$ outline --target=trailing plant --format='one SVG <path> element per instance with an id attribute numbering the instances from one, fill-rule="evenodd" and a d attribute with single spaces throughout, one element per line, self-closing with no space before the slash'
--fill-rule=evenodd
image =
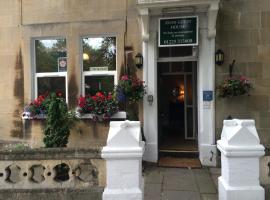
<path id="1" fill-rule="evenodd" d="M 91 96 L 89 95 L 84 97 L 80 96 L 78 104 L 78 112 L 84 114 L 91 114 L 93 115 L 93 119 L 94 121 L 101 120 L 109 119 L 114 113 L 118 112 L 118 107 L 117 103 L 115 99 L 110 93 L 107 96 L 106 94 L 101 92 L 97 92 L 96 95 Z"/>
<path id="2" fill-rule="evenodd" d="M 46 147 L 50 148 L 55 147 L 66 147 L 68 142 L 68 139 L 70 134 L 70 130 L 74 124 L 75 118 L 75 114 L 71 112 L 68 111 L 68 108 L 64 98 L 60 97 L 62 96 L 58 96 L 54 93 L 51 93 L 46 99 L 46 124 L 44 130 L 44 136 L 45 134 L 43 141 Z"/>
<path id="3" fill-rule="evenodd" d="M 45 114 L 46 112 L 46 99 L 48 95 L 49 94 L 43 94 L 45 95 L 40 95 L 34 100 L 26 107 L 25 106 L 25 110 L 29 111 L 31 116 L 35 116 L 41 114 Z"/>
<path id="4" fill-rule="evenodd" d="M 235 96 L 248 95 L 249 95 L 250 90 L 252 89 L 252 85 L 249 80 L 245 77 L 244 76 L 240 76 L 238 77 L 232 77 L 225 80 L 217 87 L 217 92 L 219 97 L 223 98 L 227 98 Z"/>
<path id="5" fill-rule="evenodd" d="M 30 104 L 25 106 L 23 116 L 33 117 L 34 118 L 39 115 L 42 114 L 46 115 L 45 114 L 47 113 L 47 108 L 46 106 L 47 102 L 47 98 L 49 95 L 49 93 L 47 92 L 43 94 L 38 96 L 35 100 L 31 101 L 31 103 Z M 60 92 L 55 92 L 56 96 L 61 97 L 62 97 L 62 93 Z"/>
<path id="6" fill-rule="evenodd" d="M 125 75 L 121 77 L 117 86 L 116 87 L 116 95 L 117 101 L 122 102 L 127 102 L 132 103 L 137 102 L 142 99 L 146 92 L 145 91 L 145 87 L 144 82 L 139 79 L 138 78 L 126 75 Z"/>

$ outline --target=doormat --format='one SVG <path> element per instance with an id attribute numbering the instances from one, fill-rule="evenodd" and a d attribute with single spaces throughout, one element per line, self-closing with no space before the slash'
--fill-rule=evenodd
<path id="1" fill-rule="evenodd" d="M 199 159 L 195 158 L 186 158 L 168 157 L 161 157 L 158 164 L 160 167 L 164 167 L 179 168 L 200 168 L 202 167 L 200 162 Z"/>

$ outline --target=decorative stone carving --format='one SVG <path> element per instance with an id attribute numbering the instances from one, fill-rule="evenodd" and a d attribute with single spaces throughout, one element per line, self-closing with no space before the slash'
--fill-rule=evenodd
<path id="1" fill-rule="evenodd" d="M 20 181 L 21 180 L 20 176 L 20 172 L 21 168 L 18 166 L 14 164 L 13 164 L 9 166 L 5 169 L 7 173 L 7 176 L 6 181 L 10 182 L 15 184 L 16 183 Z"/>
<path id="2" fill-rule="evenodd" d="M 91 161 L 90 163 L 84 163 L 80 164 L 76 170 L 76 175 L 78 178 L 79 179 L 84 182 L 90 182 L 92 186 L 93 185 L 98 185 L 98 171 L 96 167 L 92 165 Z"/>
<path id="3" fill-rule="evenodd" d="M 30 170 L 32 173 L 31 180 L 36 183 L 40 183 L 44 181 L 45 180 L 44 173 L 45 167 L 41 165 L 33 165 L 30 169 Z"/>
<path id="4" fill-rule="evenodd" d="M 57 182 L 63 182 L 69 180 L 70 177 L 69 176 L 70 167 L 65 163 L 61 163 L 63 164 L 59 164 L 57 165 L 53 168 L 55 172 L 55 175 L 54 180 Z"/>

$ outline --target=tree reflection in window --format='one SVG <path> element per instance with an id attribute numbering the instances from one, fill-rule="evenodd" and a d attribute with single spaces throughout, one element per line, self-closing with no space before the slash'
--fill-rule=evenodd
<path id="1" fill-rule="evenodd" d="M 54 92 L 61 92 L 63 96 L 67 99 L 66 77 L 67 75 L 67 59 L 66 38 L 60 38 L 54 39 L 46 38 L 44 39 L 38 39 L 34 40 L 35 48 L 35 84 L 36 82 L 35 89 L 35 98 L 40 95 L 49 93 Z"/>
<path id="2" fill-rule="evenodd" d="M 83 53 L 88 55 L 89 59 L 83 61 L 83 70 L 86 71 L 90 71 L 92 66 L 93 67 L 107 67 L 109 71 L 116 70 L 116 38 L 114 37 L 102 37 L 98 38 L 84 38 L 82 39 L 83 47 Z"/>
<path id="3" fill-rule="evenodd" d="M 67 57 L 66 43 L 66 39 L 45 39 L 43 40 L 35 40 L 35 44 L 36 62 L 36 71 L 37 73 L 44 72 L 58 72 L 58 58 L 65 57 Z"/>

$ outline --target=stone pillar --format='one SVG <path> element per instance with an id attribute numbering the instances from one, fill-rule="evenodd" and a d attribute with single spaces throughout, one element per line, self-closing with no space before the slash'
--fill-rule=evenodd
<path id="1" fill-rule="evenodd" d="M 219 193 L 219 200 L 241 200 L 239 199 L 248 200 L 264 200 L 264 189 L 260 186 L 259 179 L 259 158 L 264 155 L 264 147 L 260 145 L 260 141 L 257 133 L 254 120 L 224 120 L 223 124 L 223 128 L 221 136 L 221 140 L 217 141 L 218 148 L 221 152 L 221 163 L 222 165 L 221 176 L 218 181 Z"/>
<path id="2" fill-rule="evenodd" d="M 107 174 L 106 187 L 103 194 L 103 200 L 143 200 L 143 190 L 144 186 L 142 176 L 142 158 L 144 150 L 144 143 L 141 139 L 141 133 L 140 122 L 134 121 L 123 121 L 119 122 L 110 122 L 110 128 L 106 146 L 102 150 L 102 156 L 106 161 Z"/>

